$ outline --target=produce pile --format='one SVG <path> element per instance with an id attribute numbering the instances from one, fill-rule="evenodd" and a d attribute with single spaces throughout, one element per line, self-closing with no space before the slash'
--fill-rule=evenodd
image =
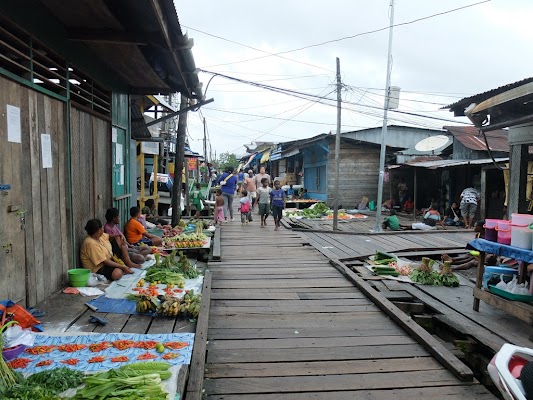
<path id="1" fill-rule="evenodd" d="M 183 233 L 178 234 L 173 236 L 164 236 L 163 245 L 164 248 L 199 248 L 204 246 L 207 242 L 207 236 L 203 232 L 203 228 L 204 224 L 202 221 L 198 221 L 195 225 L 193 223 L 192 228 L 183 230 Z"/>
<path id="2" fill-rule="evenodd" d="M 288 217 L 301 217 L 307 219 L 319 219 L 325 216 L 327 216 L 330 211 L 329 207 L 324 203 L 320 202 L 311 207 L 301 210 L 291 212 L 287 212 L 284 214 Z"/>
<path id="3" fill-rule="evenodd" d="M 371 268 L 377 275 L 400 276 L 400 275 L 405 276 L 409 275 L 411 272 L 411 268 L 407 266 L 399 266 L 397 261 L 397 257 L 391 254 L 383 252 L 377 251 L 373 259 L 374 264 L 377 264 Z"/>
<path id="4" fill-rule="evenodd" d="M 154 296 L 144 295 L 128 296 L 128 299 L 136 301 L 136 311 L 142 313 L 151 312 L 165 317 L 190 316 L 195 318 L 199 315 L 202 297 L 201 293 L 195 294 L 194 290 L 186 291 L 186 292 L 182 299 L 170 295 Z"/>
<path id="5" fill-rule="evenodd" d="M 426 285 L 441 286 L 455 287 L 459 286 L 459 280 L 453 273 L 451 269 L 451 261 L 445 261 L 439 272 L 435 271 L 433 268 L 435 261 L 429 258 L 423 257 L 422 262 L 410 275 L 410 279 L 414 282 Z"/>

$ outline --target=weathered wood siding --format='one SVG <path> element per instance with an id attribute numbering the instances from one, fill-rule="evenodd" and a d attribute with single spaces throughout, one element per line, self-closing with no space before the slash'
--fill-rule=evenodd
<path id="1" fill-rule="evenodd" d="M 71 160 L 73 193 L 72 193 L 75 259 L 76 265 L 80 266 L 79 255 L 79 248 L 83 239 L 86 235 L 84 228 L 88 220 L 96 218 L 105 223 L 104 217 L 106 209 L 112 207 L 112 178 L 111 155 L 112 151 L 111 144 L 111 126 L 110 122 L 72 106 L 71 111 Z"/>
<path id="2" fill-rule="evenodd" d="M 0 194 L 0 244 L 5 247 L 0 253 L 0 297 L 9 298 L 27 305 L 33 305 L 42 300 L 62 286 L 66 279 L 66 271 L 69 267 L 70 242 L 68 200 L 68 179 L 66 141 L 65 104 L 61 102 L 29 89 L 7 79 L 0 77 L 0 170 L 0 183 L 12 185 L 12 189 L 5 195 Z M 6 103 L 21 108 L 22 143 L 7 143 Z M 52 144 L 52 169 L 42 169 L 41 133 L 50 133 Z M 20 217 L 14 212 L 8 212 L 8 206 L 19 206 L 21 210 L 25 210 L 25 224 L 21 225 Z"/>
<path id="3" fill-rule="evenodd" d="M 363 145 L 352 145 L 341 142 L 339 159 L 340 165 L 339 190 L 339 205 L 347 209 L 356 208 L 364 195 L 371 200 L 376 201 L 377 193 L 379 170 L 379 149 Z M 332 205 L 334 201 L 335 167 L 335 147 L 334 142 L 329 143 L 330 152 L 328 158 L 328 204 Z M 389 185 L 385 182 L 383 199 L 386 199 L 389 194 Z"/>

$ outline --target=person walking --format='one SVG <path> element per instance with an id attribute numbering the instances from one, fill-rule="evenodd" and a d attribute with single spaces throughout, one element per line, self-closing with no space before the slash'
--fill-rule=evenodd
<path id="1" fill-rule="evenodd" d="M 255 207 L 257 203 L 257 188 L 254 175 L 252 170 L 250 169 L 248 172 L 248 176 L 244 178 L 243 186 L 244 190 L 248 193 L 248 197 L 250 198 L 252 207 L 252 212 Z"/>
<path id="2" fill-rule="evenodd" d="M 259 187 L 257 191 L 258 199 L 259 214 L 261 219 L 261 227 L 265 227 L 267 225 L 266 220 L 270 212 L 270 192 L 273 190 L 268 186 L 268 182 L 267 178 L 263 178 L 261 182 L 261 187 Z"/>
<path id="3" fill-rule="evenodd" d="M 224 217 L 227 223 L 228 215 L 231 221 L 234 221 L 233 214 L 233 200 L 236 188 L 237 178 L 234 174 L 234 167 L 228 167 L 225 173 L 220 176 L 217 183 L 221 185 L 222 195 L 224 199 Z"/>
<path id="4" fill-rule="evenodd" d="M 243 190 L 242 195 L 242 197 L 239 202 L 239 208 L 238 208 L 241 214 L 241 221 L 242 225 L 248 224 L 250 215 L 251 215 L 251 201 L 247 194 L 246 190 Z"/>
<path id="5" fill-rule="evenodd" d="M 215 225 L 221 225 L 225 222 L 224 215 L 224 199 L 222 195 L 222 190 L 217 188 L 216 193 L 215 204 L 214 221 Z"/>
<path id="6" fill-rule="evenodd" d="M 474 224 L 474 219 L 477 208 L 478 203 L 480 196 L 478 191 L 472 187 L 468 187 L 463 190 L 460 196 L 461 199 L 460 204 L 460 209 L 466 229 L 472 228 Z"/>
<path id="7" fill-rule="evenodd" d="M 261 183 L 263 179 L 267 179 L 267 186 L 270 186 L 272 182 L 270 175 L 266 173 L 266 170 L 264 165 L 263 164 L 260 168 L 260 173 L 255 176 L 255 179 L 256 187 L 259 188 L 262 186 L 262 183 Z"/>
<path id="8" fill-rule="evenodd" d="M 270 195 L 272 212 L 275 224 L 275 231 L 278 231 L 280 226 L 280 222 L 282 218 L 283 209 L 285 208 L 286 195 L 284 190 L 281 187 L 280 183 L 277 179 L 274 183 L 274 190 L 271 191 Z"/>
<path id="9" fill-rule="evenodd" d="M 206 200 L 205 199 L 201 191 L 201 185 L 200 183 L 196 183 L 195 188 L 196 189 L 191 192 L 191 201 L 194 206 L 196 210 L 195 216 L 195 220 L 200 218 L 200 214 L 204 207 L 203 200 Z"/>

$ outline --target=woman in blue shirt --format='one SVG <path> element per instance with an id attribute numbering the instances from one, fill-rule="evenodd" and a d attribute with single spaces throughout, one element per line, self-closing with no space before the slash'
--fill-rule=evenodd
<path id="1" fill-rule="evenodd" d="M 216 182 L 221 185 L 222 195 L 224 199 L 224 216 L 227 222 L 228 214 L 229 213 L 231 221 L 234 221 L 233 214 L 233 199 L 235 192 L 237 181 L 237 177 L 234 173 L 234 167 L 228 167 L 225 173 L 222 174 Z"/>

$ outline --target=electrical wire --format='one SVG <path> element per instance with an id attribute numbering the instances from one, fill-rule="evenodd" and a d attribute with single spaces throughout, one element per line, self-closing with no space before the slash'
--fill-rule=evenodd
<path id="1" fill-rule="evenodd" d="M 207 66 L 204 68 L 210 68 L 220 66 L 230 65 L 252 61 L 253 61 L 273 56 L 284 58 L 282 55 L 320 46 L 355 38 L 388 30 L 394 27 L 406 26 L 418 22 L 440 16 L 458 11 L 486 3 L 492 0 L 484 0 L 479 2 L 467 5 L 453 9 L 419 18 L 409 21 L 386 26 L 386 27 L 364 32 L 326 41 L 289 50 L 275 53 L 271 53 L 234 41 L 227 39 L 188 27 L 188 29 L 194 30 L 211 36 L 253 49 L 264 53 L 268 53 L 268 55 L 253 58 L 234 62 L 216 64 Z M 312 66 L 324 69 L 326 69 L 312 64 Z M 298 62 L 300 62 L 292 59 L 287 60 Z"/>

